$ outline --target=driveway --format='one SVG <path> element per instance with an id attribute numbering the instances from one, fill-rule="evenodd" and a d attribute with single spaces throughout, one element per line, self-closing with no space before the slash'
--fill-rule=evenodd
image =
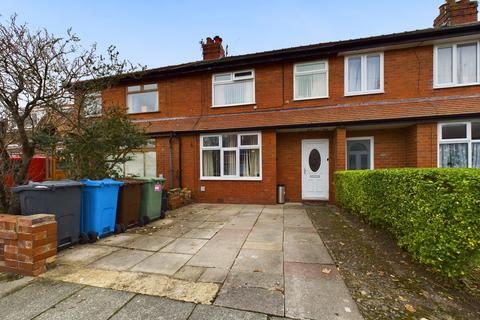
<path id="1" fill-rule="evenodd" d="M 190 312 L 178 313 L 177 319 L 198 319 L 192 316 L 199 312 L 242 312 L 247 311 L 255 314 L 302 319 L 361 319 L 359 312 L 321 239 L 312 224 L 303 206 L 295 204 L 271 206 L 239 205 L 194 204 L 169 212 L 166 219 L 153 222 L 148 227 L 134 229 L 124 234 L 103 239 L 92 245 L 79 246 L 60 252 L 58 259 L 58 267 L 42 276 L 55 283 L 69 283 L 88 297 L 97 295 L 99 290 L 118 292 L 118 298 L 112 298 L 111 303 L 118 300 L 118 305 L 111 306 L 116 315 L 126 313 L 131 316 L 136 308 L 145 309 L 151 299 L 162 305 L 188 306 Z M 91 300 L 92 304 L 101 301 L 101 297 Z M 231 319 L 250 319 L 240 315 Z"/>

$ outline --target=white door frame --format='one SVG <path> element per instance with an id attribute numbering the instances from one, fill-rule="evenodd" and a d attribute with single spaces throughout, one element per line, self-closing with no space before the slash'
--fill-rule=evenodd
<path id="1" fill-rule="evenodd" d="M 329 168 L 329 139 L 302 139 L 301 158 L 301 169 L 302 191 L 302 200 L 329 200 Z M 325 146 L 325 153 L 320 152 L 322 148 L 318 147 L 322 159 L 320 170 L 322 170 L 322 166 L 326 166 L 325 170 L 323 174 L 324 181 L 321 182 L 325 184 L 325 193 L 317 197 L 305 196 L 305 175 L 304 166 L 306 162 L 305 159 L 306 156 L 304 151 L 306 144 L 311 144 L 314 143 Z"/>

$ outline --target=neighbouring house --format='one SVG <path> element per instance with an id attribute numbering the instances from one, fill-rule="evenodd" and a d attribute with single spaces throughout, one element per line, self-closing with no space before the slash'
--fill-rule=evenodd
<path id="1" fill-rule="evenodd" d="M 208 38 L 202 43 L 203 61 L 153 69 L 125 76 L 119 84 L 102 92 L 102 107 L 115 106 L 124 107 L 134 121 L 147 130 L 154 142 L 156 173 L 165 175 L 168 188 L 188 187 L 199 202 L 274 204 L 278 184 L 285 184 L 287 201 L 335 201 L 333 179 L 334 171 L 409 167 L 480 167 L 480 28 L 476 1 L 450 0 L 441 6 L 433 28 L 358 39 L 317 44 L 236 56 L 225 56 L 221 37 Z"/>

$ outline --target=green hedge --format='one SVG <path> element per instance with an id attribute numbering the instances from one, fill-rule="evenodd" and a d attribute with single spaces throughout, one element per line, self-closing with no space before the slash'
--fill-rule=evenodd
<path id="1" fill-rule="evenodd" d="M 399 245 L 410 253 L 414 259 L 451 278 L 461 276 L 470 271 L 480 254 L 480 169 L 390 169 L 384 170 L 348 171 L 336 172 L 335 183 L 337 202 L 344 208 L 376 225 L 384 227 L 394 235 Z"/>

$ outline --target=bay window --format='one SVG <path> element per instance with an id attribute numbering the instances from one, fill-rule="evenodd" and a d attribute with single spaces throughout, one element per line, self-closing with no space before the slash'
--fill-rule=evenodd
<path id="1" fill-rule="evenodd" d="M 206 180 L 224 179 L 227 180 L 261 180 L 261 133 L 222 133 L 224 134 L 206 135 L 200 136 L 201 156 L 201 179 Z"/>
<path id="2" fill-rule="evenodd" d="M 294 100 L 300 100 L 322 98 L 328 97 L 328 61 L 316 61 L 318 62 L 301 63 L 294 65 Z"/>
<path id="3" fill-rule="evenodd" d="M 439 135 L 438 156 L 438 167 L 457 168 L 465 168 L 469 167 L 476 168 L 480 168 L 480 121 L 476 122 L 469 122 L 449 123 L 439 124 L 438 137 Z"/>
<path id="4" fill-rule="evenodd" d="M 230 73 L 214 74 L 212 81 L 213 107 L 235 106 L 236 105 L 251 104 L 255 103 L 254 72 L 253 70 L 249 70 L 245 71 L 235 72 Z"/>
<path id="5" fill-rule="evenodd" d="M 476 41 L 477 42 L 472 42 L 457 44 L 439 45 L 434 48 L 434 87 L 437 88 L 480 84 L 480 42 Z"/>
<path id="6" fill-rule="evenodd" d="M 382 93 L 384 85 L 384 62 L 383 53 L 374 53 L 370 54 L 365 54 L 345 57 L 345 96 L 367 94 Z"/>
<path id="7" fill-rule="evenodd" d="M 137 113 L 154 112 L 158 111 L 158 89 L 157 84 L 147 84 L 143 85 L 127 86 L 127 101 L 128 113 L 132 114 Z"/>

